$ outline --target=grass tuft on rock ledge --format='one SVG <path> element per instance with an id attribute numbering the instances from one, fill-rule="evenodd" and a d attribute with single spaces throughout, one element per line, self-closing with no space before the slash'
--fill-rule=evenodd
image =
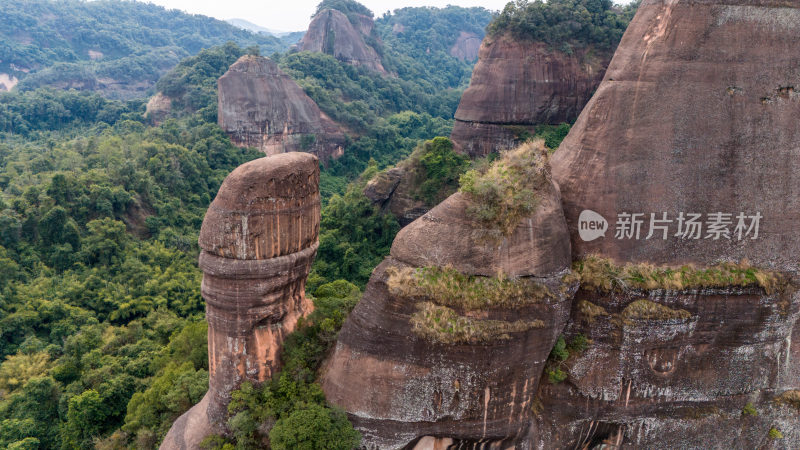
<path id="1" fill-rule="evenodd" d="M 471 203 L 466 210 L 467 215 L 478 224 L 486 235 L 482 237 L 497 241 L 511 235 L 523 218 L 532 215 L 538 202 L 537 192 L 548 183 L 550 178 L 546 147 L 542 138 L 524 143 L 515 149 L 504 152 L 486 171 L 474 169 L 468 171 L 460 177 L 460 190 Z"/>
<path id="2" fill-rule="evenodd" d="M 790 390 L 785 392 L 775 399 L 775 402 L 786 405 L 795 409 L 800 413 L 800 390 Z"/>
<path id="3" fill-rule="evenodd" d="M 679 268 L 659 267 L 644 263 L 621 266 L 616 265 L 609 259 L 591 255 L 585 259 L 574 263 L 573 270 L 581 276 L 581 283 L 583 288 L 593 288 L 604 292 L 623 291 L 632 289 L 645 290 L 667 289 L 672 290 L 736 287 L 762 287 L 769 295 L 782 288 L 783 278 L 776 272 L 768 271 L 753 267 L 746 261 L 739 263 L 722 263 L 706 268 L 700 268 L 690 265 L 685 265 Z"/>
<path id="4" fill-rule="evenodd" d="M 686 320 L 691 318 L 691 313 L 682 309 L 674 309 L 647 299 L 639 299 L 629 304 L 621 313 L 622 318 L 629 320 Z"/>
<path id="5" fill-rule="evenodd" d="M 458 308 L 469 311 L 495 307 L 506 308 L 517 308 L 532 304 L 555 299 L 553 292 L 547 287 L 536 281 L 526 278 L 511 279 L 502 275 L 494 277 L 472 276 L 464 274 L 450 267 L 428 267 L 424 268 L 390 268 L 387 284 L 391 294 L 406 297 L 420 297 L 430 300 L 439 305 Z"/>
<path id="6" fill-rule="evenodd" d="M 540 320 L 526 321 L 520 320 L 512 322 L 496 320 L 478 319 L 459 315 L 452 309 L 429 302 L 420 302 L 417 306 L 418 311 L 411 316 L 412 331 L 420 337 L 432 342 L 444 344 L 472 344 L 511 339 L 511 333 L 525 332 L 531 329 L 544 327 L 544 322 Z"/>

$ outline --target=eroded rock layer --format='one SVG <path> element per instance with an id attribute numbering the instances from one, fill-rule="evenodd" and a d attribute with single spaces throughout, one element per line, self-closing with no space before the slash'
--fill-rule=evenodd
<path id="1" fill-rule="evenodd" d="M 557 385 L 543 383 L 539 396 L 542 410 L 534 427 L 535 445 L 542 448 L 592 448 L 605 442 L 623 448 L 795 448 L 800 440 L 800 411 L 780 401 L 781 395 L 798 387 L 791 351 L 791 336 L 798 317 L 799 298 L 790 291 L 767 294 L 759 288 L 726 288 L 689 291 L 654 291 L 649 293 L 607 294 L 581 290 L 575 300 L 567 334 L 582 334 L 590 340 L 588 350 L 566 362 L 567 381 Z M 643 310 L 641 294 L 649 301 L 666 308 Z M 768 436 L 773 428 L 785 436 L 780 441 Z"/>
<path id="2" fill-rule="evenodd" d="M 514 147 L 526 132 L 531 132 L 536 124 L 557 124 L 574 120 L 588 100 L 601 80 L 611 55 L 609 51 L 600 51 L 589 47 L 576 49 L 570 56 L 541 42 L 524 42 L 502 34 L 496 37 L 488 36 L 484 38 L 468 89 L 463 94 L 455 116 L 455 123 L 451 136 L 457 151 L 474 156 L 480 156 Z"/>
<path id="3" fill-rule="evenodd" d="M 361 66 L 382 73 L 386 73 L 378 53 L 364 40 L 372 37 L 374 24 L 371 18 L 360 14 L 354 14 L 355 26 L 346 15 L 337 10 L 325 9 L 316 14 L 312 20 L 307 31 L 298 45 L 298 50 L 325 53 L 331 55 L 340 60 L 355 66 Z"/>
<path id="4" fill-rule="evenodd" d="M 800 132 L 800 95 L 795 88 L 800 85 L 800 4 L 781 1 L 679 1 L 645 0 L 629 26 L 599 88 L 554 156 L 552 172 L 561 190 L 576 257 L 596 252 L 621 261 L 645 261 L 657 264 L 697 263 L 707 265 L 718 259 L 747 259 L 756 266 L 793 270 L 800 250 L 800 228 L 794 225 L 800 214 Z M 579 238 L 577 221 L 582 210 L 597 211 L 609 221 L 612 230 L 620 213 L 640 213 L 647 221 L 639 238 L 615 239 L 613 230 L 605 238 L 585 242 Z M 676 239 L 679 214 L 701 213 L 702 230 L 698 238 Z M 669 239 L 645 239 L 652 212 L 672 220 Z M 721 228 L 729 229 L 729 236 L 709 235 L 708 224 L 716 213 L 723 213 Z M 738 214 L 746 216 L 744 232 L 741 240 L 736 232 Z M 761 215 L 757 239 L 750 218 Z"/>
<path id="5" fill-rule="evenodd" d="M 201 290 L 207 306 L 209 365 L 209 390 L 202 401 L 178 419 L 163 442 L 161 449 L 194 449 L 207 434 L 224 432 L 231 392 L 245 380 L 259 382 L 269 379 L 278 368 L 282 340 L 294 329 L 298 319 L 310 313 L 314 306 L 305 295 L 305 283 L 318 246 L 320 208 L 318 159 L 311 154 L 292 152 L 259 159 L 240 166 L 225 179 L 203 222 L 199 238 L 201 250 L 199 265 L 204 272 Z"/>
<path id="6" fill-rule="evenodd" d="M 240 58 L 218 81 L 218 123 L 236 145 L 257 148 L 269 155 L 293 151 L 302 151 L 312 153 L 323 159 L 334 158 L 342 155 L 345 138 L 337 125 L 324 114 L 310 97 L 272 61 L 263 57 L 247 55 Z"/>
<path id="7" fill-rule="evenodd" d="M 369 448 L 423 448 L 454 443 L 499 448 L 516 445 L 523 449 L 533 413 L 532 406 L 544 363 L 567 318 L 575 285 L 562 277 L 569 272 L 569 244 L 557 191 L 550 182 L 541 191 L 542 202 L 533 217 L 523 219 L 512 235 L 501 242 L 483 241 L 475 223 L 466 215 L 467 199 L 459 192 L 402 230 L 394 241 L 390 256 L 374 271 L 362 299 L 344 325 L 334 351 L 323 368 L 322 386 L 329 401 L 345 409 L 364 437 L 363 445 Z M 395 276 L 438 267 L 466 275 L 509 277 L 519 283 L 534 283 L 553 295 L 541 298 L 527 297 L 520 302 L 477 308 L 450 304 L 454 314 L 423 324 L 419 314 L 439 309 L 437 296 L 416 295 L 403 289 L 413 281 Z M 460 327 L 474 331 L 473 339 L 459 339 Z"/>

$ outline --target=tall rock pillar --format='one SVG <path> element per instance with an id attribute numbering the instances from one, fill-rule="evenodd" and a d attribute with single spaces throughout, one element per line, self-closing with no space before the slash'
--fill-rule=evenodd
<path id="1" fill-rule="evenodd" d="M 209 391 L 201 402 L 177 420 L 162 444 L 161 449 L 179 449 L 194 448 L 207 434 L 223 432 L 231 393 L 245 380 L 260 382 L 269 379 L 277 369 L 283 340 L 295 327 L 298 319 L 310 313 L 313 307 L 304 290 L 306 279 L 318 246 L 320 207 L 318 158 L 306 153 L 286 153 L 252 161 L 237 168 L 225 179 L 203 222 L 199 238 L 200 251 L 199 266 L 203 271 L 202 294 L 207 303 L 209 370 Z"/>

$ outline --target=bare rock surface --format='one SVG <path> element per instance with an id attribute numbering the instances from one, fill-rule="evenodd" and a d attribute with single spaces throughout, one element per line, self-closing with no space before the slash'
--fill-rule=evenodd
<path id="1" fill-rule="evenodd" d="M 293 151 L 305 151 L 314 154 L 323 160 L 340 156 L 343 152 L 344 136 L 335 123 L 327 117 L 304 91 L 272 61 L 263 57 L 247 55 L 240 58 L 218 81 L 218 123 L 236 145 L 257 148 L 269 155 Z"/>
<path id="2" fill-rule="evenodd" d="M 579 48 L 571 55 L 552 49 L 546 43 L 518 41 L 505 34 L 497 37 L 487 36 L 480 47 L 479 58 L 473 72 L 469 87 L 465 90 L 455 115 L 455 123 L 451 138 L 455 144 L 456 150 L 474 157 L 511 148 L 517 144 L 521 133 L 525 131 L 532 131 L 535 124 L 556 124 L 572 121 L 580 112 L 602 79 L 607 64 L 611 57 L 610 52 L 596 50 L 590 47 Z"/>
<path id="3" fill-rule="evenodd" d="M 478 56 L 481 44 L 482 38 L 478 35 L 474 33 L 465 31 L 460 31 L 459 35 L 449 52 L 451 56 L 466 61 L 474 61 Z"/>
<path id="4" fill-rule="evenodd" d="M 800 64 L 796 56 L 800 50 L 800 4 L 782 1 L 667 1 L 645 0 L 627 30 L 599 88 L 552 159 L 553 175 L 561 190 L 576 258 L 595 252 L 620 261 L 642 261 L 665 265 L 685 263 L 709 264 L 719 259 L 738 260 L 745 258 L 758 267 L 796 270 L 800 241 L 800 229 L 795 225 L 800 213 L 800 128 L 796 119 L 800 116 Z M 577 223 L 581 211 L 591 209 L 609 220 L 612 231 L 620 213 L 643 213 L 647 220 L 640 239 L 614 239 L 613 230 L 607 237 L 584 243 L 579 237 Z M 761 215 L 758 239 L 708 238 L 709 213 L 733 214 L 727 227 L 733 235 L 739 212 L 749 216 Z M 675 238 L 678 214 L 702 213 L 703 231 L 700 239 Z M 645 239 L 651 213 L 666 214 L 673 220 L 670 239 Z"/>
<path id="5" fill-rule="evenodd" d="M 293 331 L 298 320 L 311 312 L 314 306 L 305 295 L 305 283 L 318 246 L 320 208 L 318 159 L 311 154 L 292 152 L 259 159 L 238 167 L 224 181 L 203 222 L 199 239 L 201 250 L 199 264 L 204 273 L 201 291 L 207 305 L 206 315 L 209 326 L 209 390 L 204 399 L 176 421 L 162 444 L 161 449 L 195 449 L 207 434 L 224 432 L 231 392 L 245 380 L 261 382 L 270 378 L 279 368 L 279 356 L 284 338 Z"/>
<path id="6" fill-rule="evenodd" d="M 331 55 L 340 60 L 355 66 L 361 66 L 380 73 L 386 73 L 378 53 L 364 40 L 373 34 L 374 23 L 371 18 L 360 14 L 356 14 L 356 24 L 351 23 L 347 16 L 338 10 L 330 9 L 325 9 L 316 14 L 313 18 L 306 33 L 298 46 L 298 50 L 325 53 Z"/>

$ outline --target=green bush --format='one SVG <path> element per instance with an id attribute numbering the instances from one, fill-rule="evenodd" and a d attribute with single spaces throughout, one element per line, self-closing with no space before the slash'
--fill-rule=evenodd
<path id="1" fill-rule="evenodd" d="M 533 214 L 538 201 L 538 191 L 549 183 L 549 166 L 546 159 L 543 141 L 538 140 L 526 143 L 513 150 L 505 151 L 483 174 L 473 168 L 460 177 L 461 190 L 471 202 L 466 210 L 467 214 L 478 224 L 490 239 L 497 240 L 510 236 L 517 227 L 522 219 Z"/>

